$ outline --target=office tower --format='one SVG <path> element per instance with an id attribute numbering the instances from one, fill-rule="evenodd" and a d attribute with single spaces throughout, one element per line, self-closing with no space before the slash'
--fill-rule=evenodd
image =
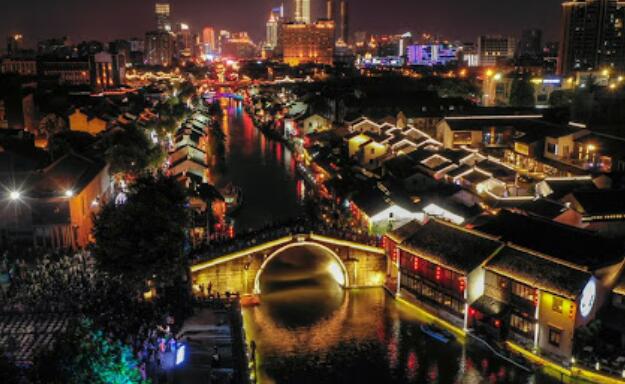
<path id="1" fill-rule="evenodd" d="M 274 49 L 278 45 L 279 25 L 279 19 L 277 19 L 273 11 L 269 19 L 266 24 L 266 44 L 270 49 Z"/>
<path id="2" fill-rule="evenodd" d="M 171 66 L 174 50 L 174 40 L 172 34 L 166 31 L 155 31 L 146 33 L 144 58 L 147 65 Z"/>
<path id="3" fill-rule="evenodd" d="M 542 42 L 542 31 L 539 29 L 528 29 L 522 31 L 521 38 L 518 45 L 517 56 L 520 57 L 535 58 L 539 58 L 542 54 L 543 47 Z"/>
<path id="4" fill-rule="evenodd" d="M 170 8 L 170 3 L 155 3 L 155 12 L 157 24 L 157 30 L 162 31 L 171 31 Z"/>
<path id="5" fill-rule="evenodd" d="M 224 56 L 235 59 L 249 59 L 257 57 L 257 49 L 247 32 L 236 32 L 238 33 L 233 33 L 223 42 L 222 49 L 222 56 Z"/>
<path id="6" fill-rule="evenodd" d="M 7 53 L 9 56 L 17 54 L 22 48 L 23 44 L 23 36 L 20 34 L 16 34 L 11 36 L 7 37 Z"/>
<path id="7" fill-rule="evenodd" d="M 283 61 L 288 64 L 293 66 L 305 63 L 313 63 L 331 65 L 333 62 L 333 57 L 335 44 L 334 39 L 335 26 L 333 21 L 329 20 L 321 20 L 315 23 L 304 25 L 300 23 L 283 23 L 281 26 L 280 43 L 283 55 Z"/>
<path id="8" fill-rule="evenodd" d="M 334 18 L 334 0 L 326 0 L 326 19 L 331 20 L 335 19 Z"/>
<path id="9" fill-rule="evenodd" d="M 510 37 L 494 36 L 481 36 L 478 38 L 478 42 L 479 66 L 495 66 L 502 62 L 512 59 L 514 57 L 516 46 L 515 39 Z"/>
<path id="10" fill-rule="evenodd" d="M 125 77 L 125 59 L 124 54 L 104 52 L 99 52 L 99 53 L 89 56 L 89 64 L 90 82 L 93 89 L 100 90 L 109 88 L 118 87 L 122 84 Z"/>
<path id="11" fill-rule="evenodd" d="M 341 0 L 339 8 L 339 24 L 338 22 L 339 30 L 339 39 L 346 43 L 350 42 L 349 41 L 349 17 L 348 13 L 349 11 L 348 4 L 348 0 Z"/>
<path id="12" fill-rule="evenodd" d="M 310 0 L 294 0 L 295 4 L 294 21 L 297 23 L 302 23 L 311 24 L 311 7 Z"/>
<path id="13" fill-rule="evenodd" d="M 217 52 L 217 49 L 215 37 L 215 32 L 214 28 L 210 27 L 206 27 L 202 30 L 201 39 L 202 54 L 206 56 Z"/>
<path id="14" fill-rule="evenodd" d="M 607 67 L 621 71 L 625 70 L 625 1 L 619 0 L 575 0 L 562 3 L 561 45 L 560 49 L 558 71 L 561 75 L 576 71 L 596 70 Z"/>

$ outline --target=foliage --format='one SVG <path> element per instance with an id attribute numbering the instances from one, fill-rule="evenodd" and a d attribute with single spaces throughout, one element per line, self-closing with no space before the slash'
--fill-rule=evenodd
<path id="1" fill-rule="evenodd" d="M 120 128 L 105 140 L 105 157 L 111 168 L 111 172 L 116 173 L 130 173 L 137 174 L 148 168 L 157 168 L 164 155 L 160 147 L 152 143 L 144 131 L 135 126 L 131 125 L 123 128 Z"/>
<path id="2" fill-rule="evenodd" d="M 601 332 L 602 328 L 602 324 L 600 320 L 594 320 L 588 324 L 576 330 L 575 334 L 574 347 L 574 354 L 578 356 L 585 346 L 593 346 L 596 350 L 597 343 L 600 339 L 599 336 Z"/>
<path id="3" fill-rule="evenodd" d="M 549 105 L 553 107 L 567 107 L 572 105 L 574 101 L 575 97 L 575 92 L 571 90 L 557 90 L 552 92 L 549 98 Z"/>
<path id="4" fill-rule="evenodd" d="M 535 103 L 535 93 L 534 88 L 530 82 L 528 78 L 522 77 L 524 78 L 517 78 L 513 80 L 511 87 L 510 99 L 509 102 L 511 106 L 520 107 L 534 107 Z"/>
<path id="5" fill-rule="evenodd" d="M 38 129 L 38 135 L 41 136 L 50 137 L 55 134 L 65 131 L 67 128 L 65 121 L 61 117 L 57 115 L 52 113 L 47 115 L 42 118 L 39 124 Z"/>
<path id="6" fill-rule="evenodd" d="M 107 205 L 96 219 L 94 229 L 96 241 L 93 250 L 98 266 L 103 270 L 115 276 L 120 276 L 133 287 L 142 292 L 146 281 L 152 280 L 158 283 L 168 285 L 186 272 L 186 261 L 183 251 L 188 220 L 185 192 L 176 180 L 163 176 L 151 177 L 140 177 L 131 188 L 127 202 L 122 205 Z"/>
<path id="7" fill-rule="evenodd" d="M 124 384 L 145 383 L 142 379 L 131 349 L 118 342 L 111 342 L 104 336 L 102 332 L 96 329 L 92 321 L 85 319 L 71 326 L 68 331 L 57 340 L 53 349 L 41 351 L 35 359 L 32 375 L 34 383 L 67 384 Z"/>

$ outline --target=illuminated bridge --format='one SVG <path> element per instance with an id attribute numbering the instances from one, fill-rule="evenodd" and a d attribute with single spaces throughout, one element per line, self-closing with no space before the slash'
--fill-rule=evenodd
<path id="1" fill-rule="evenodd" d="M 345 288 L 350 288 L 380 286 L 384 284 L 386 273 L 386 261 L 384 249 L 356 242 L 311 233 L 305 234 L 287 235 L 265 243 L 213 258 L 207 261 L 195 263 L 191 268 L 195 290 L 201 285 L 208 287 L 210 283 L 213 292 L 239 292 L 243 294 L 261 294 L 263 274 L 277 262 L 290 263 L 289 258 L 297 257 L 306 258 L 311 270 L 321 268 L 339 284 Z"/>

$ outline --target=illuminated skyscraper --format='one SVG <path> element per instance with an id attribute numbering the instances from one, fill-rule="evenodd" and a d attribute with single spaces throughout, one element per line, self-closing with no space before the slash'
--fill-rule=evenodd
<path id="1" fill-rule="evenodd" d="M 334 48 L 335 46 L 334 37 L 335 28 L 333 20 L 320 20 L 313 24 L 291 23 L 283 23 L 281 26 L 280 43 L 283 56 L 283 61 L 288 64 L 294 66 L 305 63 L 313 63 L 331 65 L 333 62 Z"/>
<path id="2" fill-rule="evenodd" d="M 170 32 L 164 31 L 154 31 L 146 33 L 145 42 L 145 51 L 144 55 L 145 63 L 149 65 L 167 66 L 171 65 L 174 51 L 174 41 L 173 36 Z"/>
<path id="3" fill-rule="evenodd" d="M 280 20 L 276 16 L 274 12 L 272 12 L 269 19 L 266 24 L 266 43 L 269 48 L 273 49 L 277 46 L 278 42 L 279 28 L 279 24 Z"/>
<path id="4" fill-rule="evenodd" d="M 326 19 L 330 20 L 334 19 L 334 0 L 326 0 Z"/>
<path id="5" fill-rule="evenodd" d="M 310 0 L 294 0 L 295 4 L 294 21 L 298 23 L 302 23 L 311 24 L 311 7 Z"/>
<path id="6" fill-rule="evenodd" d="M 170 8 L 170 3 L 155 3 L 155 12 L 157 23 L 157 29 L 160 31 L 171 31 Z"/>
<path id="7" fill-rule="evenodd" d="M 346 43 L 350 42 L 349 41 L 349 17 L 348 13 L 349 11 L 348 4 L 348 0 L 341 0 L 339 10 L 339 19 L 338 23 L 339 33 L 339 39 Z"/>
<path id="8" fill-rule="evenodd" d="M 213 53 L 217 51 L 215 36 L 215 32 L 214 28 L 210 27 L 205 27 L 202 32 L 202 36 L 203 52 L 204 54 L 208 54 Z"/>
<path id="9" fill-rule="evenodd" d="M 578 71 L 596 70 L 606 67 L 613 68 L 621 71 L 625 70 L 625 1 L 619 0 L 574 0 L 563 3 L 561 43 L 558 70 L 562 74 Z"/>

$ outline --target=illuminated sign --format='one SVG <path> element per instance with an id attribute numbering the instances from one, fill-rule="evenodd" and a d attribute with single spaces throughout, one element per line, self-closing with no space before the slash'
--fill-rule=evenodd
<path id="1" fill-rule="evenodd" d="M 177 366 L 183 363 L 185 359 L 186 351 L 186 346 L 183 344 L 182 344 L 178 346 L 176 353 L 176 358 L 175 365 Z"/>
<path id="2" fill-rule="evenodd" d="M 594 306 L 596 299 L 596 284 L 593 278 L 587 284 L 583 290 L 582 295 L 580 301 L 580 311 L 581 315 L 585 318 L 590 314 Z"/>

